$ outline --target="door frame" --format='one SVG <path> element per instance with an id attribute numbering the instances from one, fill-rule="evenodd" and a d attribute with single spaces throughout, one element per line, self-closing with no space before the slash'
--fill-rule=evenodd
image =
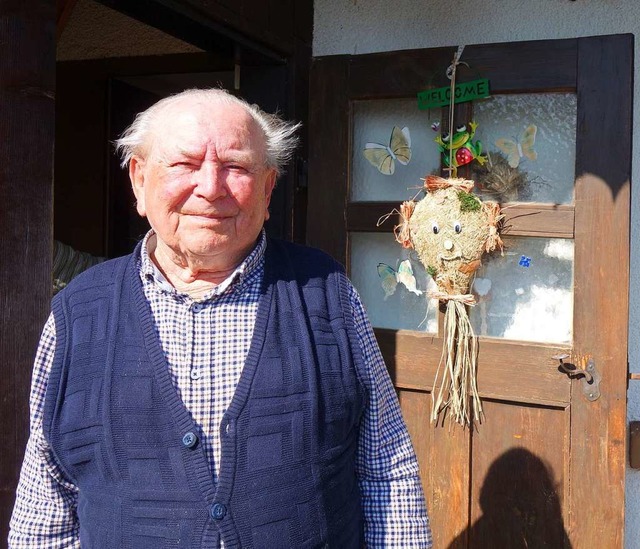
<path id="1" fill-rule="evenodd" d="M 576 153 L 575 208 L 543 207 L 525 204 L 509 209 L 507 222 L 515 227 L 509 235 L 575 236 L 574 293 L 574 349 L 598 358 L 598 367 L 604 376 L 602 396 L 595 403 L 574 397 L 571 412 L 570 466 L 585 482 L 572 482 L 565 505 L 574 511 L 566 518 L 572 544 L 586 548 L 593 539 L 608 540 L 610 547 L 623 547 L 626 414 L 631 150 L 633 79 L 633 35 L 615 35 L 598 37 L 465 46 L 464 60 L 490 82 L 492 93 L 576 91 L 578 106 Z M 322 248 L 345 264 L 349 263 L 348 231 L 391 231 L 393 222 L 377 227 L 377 218 L 397 207 L 397 203 L 349 203 L 349 179 L 351 150 L 351 104 L 353 100 L 415 97 L 430 82 L 436 87 L 448 85 L 443 69 L 451 63 L 456 47 L 315 58 L 311 70 L 310 175 L 307 243 Z M 377 329 L 376 334 L 396 388 L 430 392 L 441 350 L 441 340 L 413 332 Z M 527 354 L 528 345 L 521 345 L 518 384 L 535 391 L 541 376 L 558 376 L 557 365 L 549 360 L 550 350 L 540 346 Z M 451 539 L 465 527 L 456 517 L 468 515 L 469 495 L 462 490 L 445 501 L 446 509 L 432 511 L 448 514 L 435 538 Z M 483 376 L 508 376 L 510 370 L 497 360 L 479 374 L 479 387 L 482 397 L 509 399 L 510 384 L 505 381 L 500 394 L 483 393 Z M 581 386 L 560 378 L 556 395 L 548 395 L 549 401 L 562 406 Z M 432 503 L 434 486 L 446 488 L 444 481 L 423 468 L 428 499 Z M 522 215 L 533 208 L 545 212 L 531 225 Z M 602 135 L 622 135 L 630 139 L 606 141 Z M 486 362 L 492 346 L 480 344 Z M 451 437 L 440 437 L 443 446 L 451 445 Z M 457 463 L 451 462 L 451 474 L 456 474 Z M 607 505 L 602 505 L 602 495 L 607 494 Z M 592 226 L 600 228 L 592 239 Z M 603 455 L 608 467 L 601 467 Z"/>
<path id="2" fill-rule="evenodd" d="M 4 546 L 8 533 L 8 523 L 14 500 L 14 492 L 29 431 L 29 415 L 28 402 L 31 368 L 37 342 L 48 313 L 52 284 L 51 273 L 52 251 L 52 191 L 55 81 L 55 2 L 25 0 L 20 3 L 0 3 L 1 34 L 0 41 L 5 45 L 0 56 L 0 173 L 0 194 L 2 206 L 0 216 L 0 310 L 3 318 L 0 324 L 0 412 L 0 494 L 0 546 Z"/>

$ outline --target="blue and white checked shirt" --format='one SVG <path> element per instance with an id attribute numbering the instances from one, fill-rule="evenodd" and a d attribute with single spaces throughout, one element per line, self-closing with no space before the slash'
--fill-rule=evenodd
<path id="1" fill-rule="evenodd" d="M 264 231 L 257 246 L 229 278 L 198 300 L 177 292 L 167 281 L 149 258 L 147 248 L 152 231 L 145 238 L 139 263 L 139 271 L 173 381 L 185 405 L 204 433 L 204 448 L 216 481 L 220 462 L 218 426 L 235 390 L 252 338 L 264 269 L 266 239 Z M 357 471 L 362 494 L 367 548 L 431 548 L 431 533 L 415 457 L 390 379 L 362 304 L 355 289 L 351 287 L 350 297 L 359 341 L 368 371 L 369 406 L 364 415 L 357 454 Z M 48 377 L 52 366 L 56 343 L 54 319 L 50 316 L 44 328 L 36 356 L 31 389 L 31 433 L 27 446 L 10 527 L 9 544 L 11 549 L 55 549 L 80 547 L 76 510 L 78 489 L 65 478 L 45 439 L 42 426 L 44 401 Z"/>

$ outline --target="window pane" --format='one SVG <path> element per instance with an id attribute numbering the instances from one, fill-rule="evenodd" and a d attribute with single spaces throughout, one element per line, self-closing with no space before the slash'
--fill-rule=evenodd
<path id="1" fill-rule="evenodd" d="M 551 343 L 570 343 L 572 339 L 573 307 L 573 266 L 574 248 L 573 241 L 565 239 L 523 238 L 507 238 L 505 242 L 504 256 L 496 255 L 484 259 L 482 268 L 478 272 L 472 288 L 478 302 L 470 311 L 471 322 L 477 335 L 527 341 Z"/>
<path id="2" fill-rule="evenodd" d="M 476 163 L 472 164 L 473 176 L 480 187 L 487 187 L 486 197 L 503 202 L 514 201 L 566 204 L 572 202 L 575 176 L 575 154 L 577 103 L 575 93 L 548 93 L 538 94 L 498 95 L 474 103 L 474 118 L 478 125 L 476 136 L 481 142 L 484 152 L 489 154 L 492 163 L 485 164 L 485 168 L 492 168 L 493 178 Z"/>
<path id="3" fill-rule="evenodd" d="M 437 302 L 426 298 L 427 279 L 431 280 L 420 263 L 412 257 L 411 251 L 404 249 L 396 242 L 393 233 L 359 233 L 351 232 L 350 237 L 351 262 L 350 267 L 350 276 L 367 309 L 373 327 L 396 329 L 406 329 L 437 334 Z M 416 289 L 421 295 L 411 292 L 402 282 L 394 284 L 393 271 L 397 271 L 400 261 L 410 259 L 416 282 Z M 386 280 L 389 284 L 387 292 L 394 291 L 391 295 L 386 296 L 382 284 Z M 378 266 L 381 262 L 393 270 L 382 267 L 383 277 L 378 274 Z"/>
<path id="4" fill-rule="evenodd" d="M 430 111 L 419 111 L 416 98 L 407 99 L 358 101 L 353 102 L 353 137 L 351 191 L 351 201 L 402 201 L 413 197 L 422 184 L 421 179 L 427 174 L 439 169 L 440 157 L 437 144 L 433 141 L 438 134 L 431 128 L 431 124 L 440 120 L 441 114 L 440 108 Z M 388 153 L 394 126 L 401 130 L 404 126 L 408 128 L 412 153 L 409 162 L 404 166 L 400 160 L 394 160 Z M 375 161 L 375 165 L 364 156 L 367 143 L 375 143 L 378 148 L 370 149 L 370 155 Z M 394 173 L 386 176 L 376 166 L 386 170 L 392 164 Z M 405 138 L 398 135 L 399 139 L 397 145 L 404 145 Z"/>

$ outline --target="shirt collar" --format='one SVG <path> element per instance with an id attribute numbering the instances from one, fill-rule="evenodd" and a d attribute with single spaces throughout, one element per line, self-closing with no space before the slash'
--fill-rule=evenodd
<path id="1" fill-rule="evenodd" d="M 206 300 L 223 293 L 232 286 L 240 288 L 247 277 L 263 265 L 264 258 L 267 242 L 265 230 L 262 229 L 255 246 L 250 253 L 223 282 L 218 285 L 202 297 L 202 301 Z M 149 239 L 156 234 L 152 229 L 148 231 L 143 240 L 140 249 L 140 275 L 143 280 L 146 279 L 153 282 L 159 289 L 167 293 L 176 295 L 180 295 L 150 258 L 148 250 Z"/>

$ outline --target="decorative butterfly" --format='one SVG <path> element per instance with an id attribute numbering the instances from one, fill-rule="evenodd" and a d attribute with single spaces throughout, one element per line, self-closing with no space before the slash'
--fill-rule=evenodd
<path id="1" fill-rule="evenodd" d="M 378 274 L 381 279 L 381 284 L 385 294 L 385 300 L 395 293 L 398 283 L 402 283 L 407 290 L 417 295 L 422 295 L 423 292 L 417 289 L 417 285 L 411 265 L 410 260 L 406 259 L 399 264 L 397 272 L 390 266 L 384 263 L 379 263 L 377 267 Z"/>
<path id="2" fill-rule="evenodd" d="M 411 141 L 409 128 L 405 127 L 401 129 L 394 125 L 392 132 L 389 145 L 387 146 L 378 143 L 366 142 L 363 152 L 366 159 L 384 175 L 393 175 L 395 168 L 395 162 L 396 160 L 403 165 L 407 165 L 411 158 Z"/>
<path id="3" fill-rule="evenodd" d="M 537 160 L 537 152 L 533 149 L 538 126 L 531 124 L 525 130 L 521 140 L 519 141 L 503 138 L 497 140 L 495 144 L 506 156 L 509 164 L 512 168 L 518 168 L 521 158 L 526 158 L 530 160 Z"/>

